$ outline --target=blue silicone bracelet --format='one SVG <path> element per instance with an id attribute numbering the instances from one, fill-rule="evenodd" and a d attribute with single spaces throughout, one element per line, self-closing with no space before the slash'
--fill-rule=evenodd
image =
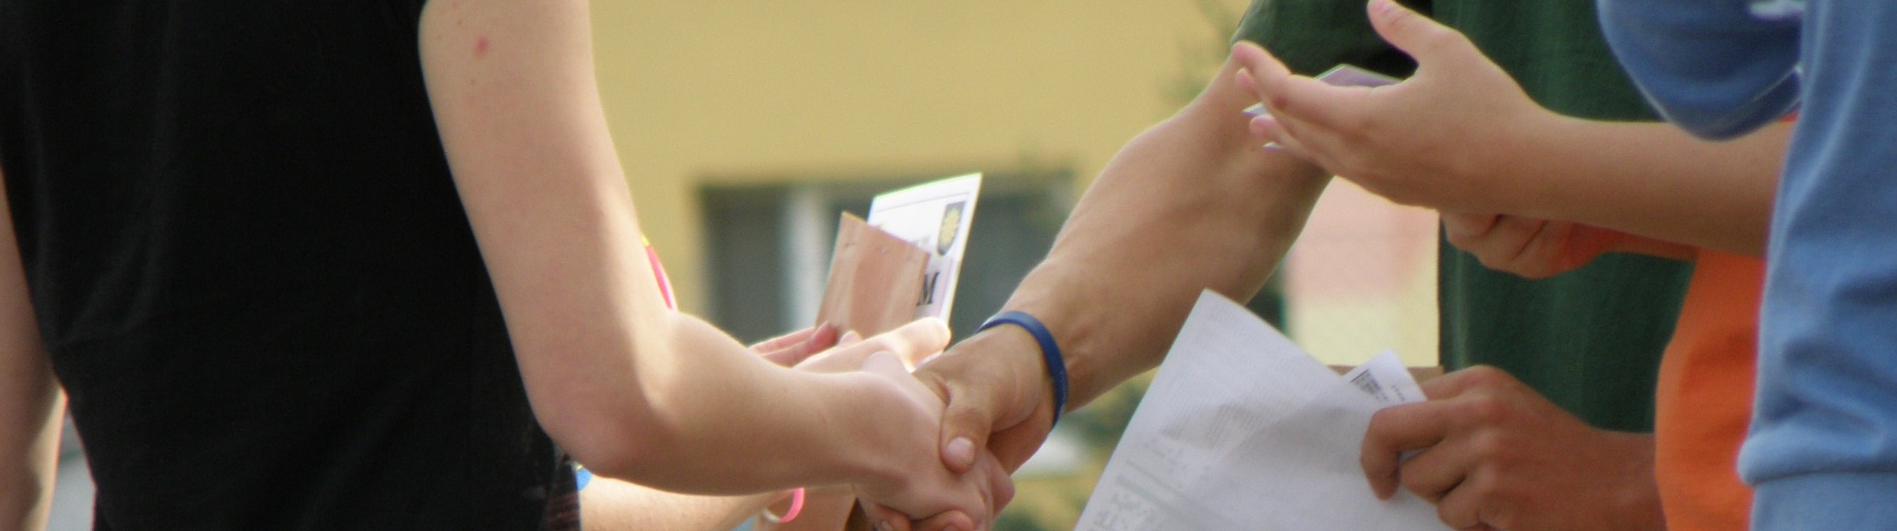
<path id="1" fill-rule="evenodd" d="M 1039 345 L 1053 385 L 1054 399 L 1054 409 L 1052 425 L 1057 424 L 1066 407 L 1069 393 L 1069 384 L 1063 356 L 1057 342 L 1045 326 L 1036 318 L 1026 313 L 1018 311 L 1004 311 L 985 321 L 976 331 L 979 332 L 1003 324 L 1013 324 L 1026 330 L 1036 341 Z"/>

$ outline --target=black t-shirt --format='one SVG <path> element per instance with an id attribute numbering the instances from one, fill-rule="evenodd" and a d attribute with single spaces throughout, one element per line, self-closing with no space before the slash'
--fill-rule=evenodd
<path id="1" fill-rule="evenodd" d="M 423 85 L 417 45 L 421 0 L 170 0 L 75 2 L 0 0 L 0 162 L 34 308 L 56 375 L 65 388 L 97 483 L 97 529 L 551 529 L 578 524 L 571 469 L 532 416 L 493 290 L 449 173 Z"/>

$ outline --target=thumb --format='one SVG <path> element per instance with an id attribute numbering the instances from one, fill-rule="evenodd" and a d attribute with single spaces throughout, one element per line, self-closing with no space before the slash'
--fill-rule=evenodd
<path id="1" fill-rule="evenodd" d="M 946 397 L 943 415 L 940 452 L 944 465 L 950 470 L 957 473 L 966 473 L 974 467 L 980 449 L 986 448 L 991 431 L 995 423 L 993 396 L 958 386 L 951 381 L 937 381 L 938 393 Z"/>
<path id="2" fill-rule="evenodd" d="M 1394 47 L 1409 55 L 1420 64 L 1427 61 L 1440 50 L 1462 40 L 1460 33 L 1410 9 L 1399 4 L 1394 0 L 1369 0 L 1368 9 L 1369 18 L 1375 31 Z"/>

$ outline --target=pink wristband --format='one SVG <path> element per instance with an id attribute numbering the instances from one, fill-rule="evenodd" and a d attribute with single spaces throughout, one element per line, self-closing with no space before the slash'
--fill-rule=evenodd
<path id="1" fill-rule="evenodd" d="M 791 491 L 791 504 L 784 514 L 780 516 L 772 513 L 768 507 L 762 511 L 762 517 L 769 522 L 775 524 L 782 524 L 791 522 L 798 517 L 805 503 L 806 493 L 806 488 L 800 487 Z"/>

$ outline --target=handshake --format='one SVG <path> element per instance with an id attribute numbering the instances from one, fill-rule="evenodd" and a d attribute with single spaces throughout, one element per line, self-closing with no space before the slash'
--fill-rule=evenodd
<path id="1" fill-rule="evenodd" d="M 790 510 L 767 509 L 759 529 L 862 529 L 899 530 L 988 529 L 996 513 L 1012 499 L 1014 491 L 1008 474 L 1028 458 L 1051 428 L 1052 412 L 1048 379 L 1031 339 L 1024 332 L 996 330 L 976 336 L 984 340 L 960 345 L 941 356 L 950 336 L 945 323 L 932 318 L 915 321 L 868 339 L 828 324 L 761 343 L 753 348 L 772 362 L 806 372 L 857 376 L 864 380 L 856 419 L 873 425 L 881 440 L 834 440 L 832 446 L 854 452 L 864 472 L 850 479 L 850 486 L 819 487 L 797 495 Z M 1013 416 L 1021 426 L 998 435 L 1016 443 L 1000 454 L 967 436 L 944 441 L 950 423 L 981 428 L 971 433 L 987 433 L 992 405 L 1024 399 Z M 1010 339 L 1026 341 L 1022 356 L 968 352 L 977 348 L 1006 345 Z M 1007 366 L 1005 358 L 1018 357 L 1035 365 Z M 912 374 L 910 367 L 924 364 Z"/>

